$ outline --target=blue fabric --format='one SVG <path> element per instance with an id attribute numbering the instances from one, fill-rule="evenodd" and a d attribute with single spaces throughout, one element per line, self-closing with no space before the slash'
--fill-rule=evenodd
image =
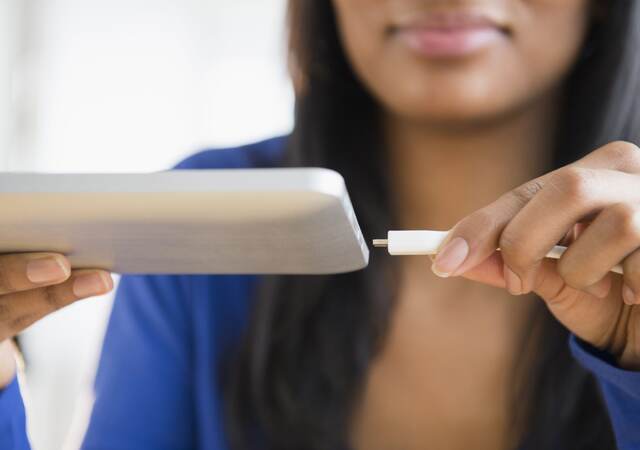
<path id="1" fill-rule="evenodd" d="M 131 449 L 181 449 L 226 450 L 219 372 L 219 368 L 231 352 L 247 325 L 248 314 L 258 280 L 257 276 L 189 275 L 124 275 L 119 285 L 107 331 L 95 384 L 96 400 L 83 448 L 120 450 Z M 625 371 L 616 366 L 609 356 L 572 337 L 569 343 L 574 357 L 596 376 L 601 387 L 621 450 L 640 450 L 640 372 Z M 181 169 L 268 167 L 277 166 L 285 142 L 282 137 L 230 150 L 208 150 L 187 158 L 175 167 Z M 15 382 L 0 392 L 0 449 L 28 449 L 24 423 L 24 412 L 18 388 Z"/>
<path id="2" fill-rule="evenodd" d="M 83 449 L 225 449 L 219 368 L 247 325 L 248 311 L 257 277 L 244 275 L 154 275 L 126 275 L 121 278 L 107 331 L 95 384 L 96 400 Z M 284 137 L 236 149 L 210 150 L 195 154 L 177 165 L 175 169 L 271 167 L 277 164 L 284 147 Z"/>
<path id="3" fill-rule="evenodd" d="M 603 394 L 615 433 L 618 449 L 623 450 L 635 450 L 640 449 L 640 372 L 621 369 L 610 355 L 601 351 L 572 335 L 570 339 L 571 352 L 580 364 L 595 375 Z"/>
<path id="4" fill-rule="evenodd" d="M 0 392 L 0 449 L 27 450 L 30 448 L 26 432 L 25 413 L 18 382 L 15 376 L 11 383 Z"/>

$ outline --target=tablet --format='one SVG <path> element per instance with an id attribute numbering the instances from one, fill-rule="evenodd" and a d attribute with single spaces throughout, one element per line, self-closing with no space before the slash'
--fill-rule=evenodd
<path id="1" fill-rule="evenodd" d="M 67 255 L 73 268 L 103 268 L 117 273 L 216 274 L 323 274 L 353 271 L 367 266 L 369 252 L 354 213 L 342 176 L 335 171 L 319 168 L 274 168 L 257 169 L 180 170 L 140 174 L 66 174 L 10 173 L 0 174 L 0 253 L 52 251 Z"/>

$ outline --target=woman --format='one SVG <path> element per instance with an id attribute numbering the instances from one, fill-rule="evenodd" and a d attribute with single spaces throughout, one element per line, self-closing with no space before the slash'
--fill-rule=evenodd
<path id="1" fill-rule="evenodd" d="M 345 177 L 366 237 L 379 237 L 389 228 L 453 229 L 433 262 L 421 257 L 394 259 L 375 252 L 366 271 L 323 277 L 185 276 L 124 276 L 108 328 L 96 382 L 96 402 L 84 444 L 85 448 L 462 449 L 632 449 L 640 447 L 640 321 L 636 304 L 640 298 L 640 151 L 632 142 L 640 142 L 640 7 L 633 1 L 544 0 L 290 0 L 291 68 L 297 96 L 294 134 L 232 150 L 200 152 L 181 163 L 178 168 L 263 167 L 282 165 L 321 165 L 339 170 Z M 80 297 L 70 292 L 68 262 L 63 283 L 48 289 L 25 282 L 21 257 L 5 256 L 4 285 L 27 293 L 3 295 L 4 339 L 50 309 Z M 4 439 L 23 442 L 19 397 L 13 380 L 0 397 Z M 546 252 L 559 241 L 570 247 L 559 261 L 544 258 Z M 17 306 L 20 294 L 33 305 L 26 321 Z M 608 272 L 617 263 L 623 264 L 624 277 Z"/>

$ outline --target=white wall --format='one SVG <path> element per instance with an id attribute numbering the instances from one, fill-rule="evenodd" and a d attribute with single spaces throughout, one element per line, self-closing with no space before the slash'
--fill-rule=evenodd
<path id="1" fill-rule="evenodd" d="M 13 93 L 14 93 L 12 80 L 17 66 L 18 50 L 18 41 L 20 33 L 19 20 L 21 16 L 19 0 L 0 0 L 0 170 L 4 170 L 7 164 L 9 152 L 14 140 L 14 127 L 15 121 L 13 116 L 14 102 Z"/>
<path id="2" fill-rule="evenodd" d="M 292 124 L 292 94 L 285 70 L 283 21 L 285 0 L 22 0 L 27 12 L 28 33 L 24 33 L 24 58 L 21 76 L 25 89 L 16 108 L 26 113 L 21 137 L 4 157 L 7 169 L 64 172 L 148 171 L 167 168 L 186 155 L 202 147 L 232 145 L 287 132 Z M 109 296 L 79 303 L 36 324 L 22 335 L 29 366 L 26 374 L 30 392 L 30 429 L 35 450 L 59 449 L 69 429 L 74 406 L 82 387 L 91 379 L 111 300 Z M 11 121 L 12 114 L 3 114 L 0 107 L 0 130 Z M 0 85 L 0 105 L 4 95 Z"/>

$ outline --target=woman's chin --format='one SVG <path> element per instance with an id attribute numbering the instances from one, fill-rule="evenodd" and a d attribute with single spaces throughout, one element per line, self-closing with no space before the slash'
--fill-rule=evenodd
<path id="1" fill-rule="evenodd" d="M 514 112 L 522 109 L 523 105 L 529 104 L 533 96 L 539 92 L 539 86 L 530 86 L 526 83 L 516 82 L 511 84 L 509 89 L 505 89 L 504 84 L 498 80 L 506 77 L 495 77 L 492 81 L 478 77 L 464 77 L 459 75 L 444 80 L 426 77 L 422 78 L 389 81 L 385 85 L 371 86 L 382 104 L 382 108 L 392 114 L 413 121 L 430 122 L 436 124 L 458 124 L 458 125 L 490 122 L 497 118 L 504 118 Z"/>
<path id="2" fill-rule="evenodd" d="M 394 106 L 387 105 L 387 110 L 396 118 L 408 123 L 418 124 L 428 127 L 447 129 L 465 128 L 489 125 L 502 120 L 513 113 L 518 108 L 502 104 L 497 104 L 488 99 L 484 102 L 470 101 L 451 101 L 444 104 L 439 104 L 426 100 L 422 102 L 417 102 L 411 105 Z"/>

